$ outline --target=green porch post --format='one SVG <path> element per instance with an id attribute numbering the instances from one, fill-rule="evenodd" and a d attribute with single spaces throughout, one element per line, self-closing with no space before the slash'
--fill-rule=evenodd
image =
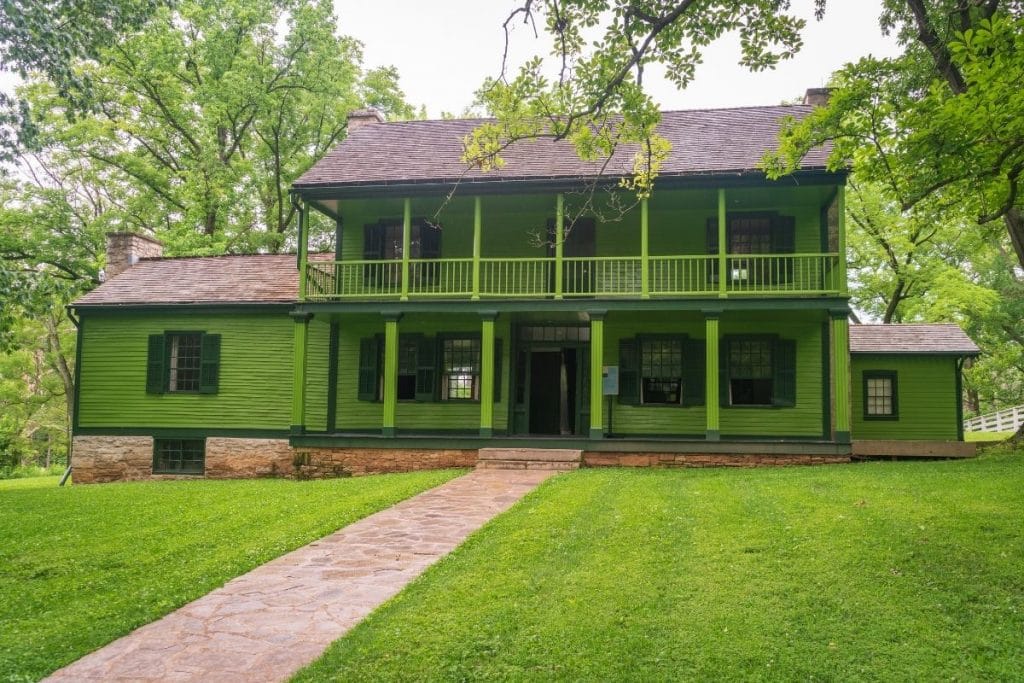
<path id="1" fill-rule="evenodd" d="M 648 200 L 646 197 L 641 200 L 641 281 L 642 298 L 649 298 L 649 223 Z"/>
<path id="2" fill-rule="evenodd" d="M 402 252 L 401 268 L 402 266 L 401 291 L 400 300 L 404 301 L 408 300 L 410 272 L 411 230 L 411 199 L 407 198 L 404 200 L 403 219 Z"/>
<path id="3" fill-rule="evenodd" d="M 724 188 L 719 188 L 718 193 L 718 275 L 719 297 L 724 299 L 727 295 L 727 278 L 726 267 L 727 263 L 726 254 L 727 247 L 726 210 L 726 194 Z"/>
<path id="4" fill-rule="evenodd" d="M 392 315 L 385 317 L 384 373 L 383 378 L 383 409 L 382 432 L 384 436 L 394 436 L 396 431 L 398 357 L 398 322 L 400 315 Z"/>
<path id="5" fill-rule="evenodd" d="M 304 201 L 300 209 L 299 220 L 298 243 L 299 279 L 299 301 L 305 301 L 307 294 L 307 270 L 308 258 L 309 206 Z"/>
<path id="6" fill-rule="evenodd" d="M 308 324 L 313 315 L 309 313 L 292 312 L 292 316 L 295 323 L 294 332 L 292 405 L 291 410 L 291 433 L 296 435 L 304 433 L 305 427 L 307 354 Z"/>
<path id="7" fill-rule="evenodd" d="M 839 185 L 837 195 L 838 245 L 838 261 L 837 268 L 839 280 L 839 286 L 840 294 L 844 296 L 848 294 L 847 274 L 846 233 L 845 210 L 845 185 Z"/>
<path id="8" fill-rule="evenodd" d="M 604 434 L 603 420 L 604 412 L 603 379 L 603 334 L 605 311 L 590 312 L 590 421 L 589 438 L 594 439 L 602 439 Z"/>
<path id="9" fill-rule="evenodd" d="M 564 195 L 558 192 L 556 202 L 555 239 L 555 286 L 554 299 L 563 299 L 563 255 L 564 233 Z"/>
<path id="10" fill-rule="evenodd" d="M 719 386 L 719 311 L 705 311 L 705 328 L 706 332 L 705 353 L 706 357 L 705 378 L 706 440 L 717 442 L 720 438 L 720 391 L 725 389 Z"/>
<path id="11" fill-rule="evenodd" d="M 834 361 L 834 374 L 833 372 L 835 411 L 835 438 L 838 443 L 846 444 L 851 442 L 850 385 L 850 371 L 848 339 L 848 311 L 843 310 L 830 311 L 831 321 L 832 354 Z"/>
<path id="12" fill-rule="evenodd" d="M 494 387 L 494 372 L 495 324 L 496 312 L 482 313 L 481 344 L 481 372 L 480 395 L 480 421 L 479 434 L 483 437 L 490 437 L 493 433 Z"/>
<path id="13" fill-rule="evenodd" d="M 474 214 L 473 239 L 472 287 L 472 299 L 477 301 L 480 297 L 480 264 L 482 241 L 482 216 L 481 197 L 477 195 L 474 199 Z"/>

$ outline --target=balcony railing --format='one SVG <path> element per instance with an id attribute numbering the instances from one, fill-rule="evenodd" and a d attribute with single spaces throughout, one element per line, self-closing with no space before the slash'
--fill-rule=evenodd
<path id="1" fill-rule="evenodd" d="M 305 267 L 307 301 L 375 299 L 473 298 L 672 297 L 696 297 L 786 295 L 796 296 L 840 294 L 841 286 L 837 253 L 811 254 L 735 254 L 724 257 L 725 282 L 718 277 L 723 261 L 716 255 L 649 256 L 646 266 L 640 256 L 610 257 L 566 257 L 561 260 L 561 273 L 556 258 L 479 258 L 409 259 L 407 283 L 403 286 L 404 262 L 395 260 L 309 261 Z"/>

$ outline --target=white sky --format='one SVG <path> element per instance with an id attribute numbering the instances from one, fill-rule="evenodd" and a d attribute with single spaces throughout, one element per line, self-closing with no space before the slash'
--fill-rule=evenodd
<path id="1" fill-rule="evenodd" d="M 446 0 L 434 4 L 413 0 L 334 0 L 340 32 L 363 41 L 367 67 L 393 64 L 398 69 L 406 96 L 417 108 L 424 103 L 431 118 L 444 111 L 458 114 L 472 102 L 473 93 L 487 76 L 498 75 L 503 45 L 502 23 L 516 0 Z M 773 71 L 752 73 L 737 65 L 739 54 L 738 39 L 725 39 L 704 51 L 704 64 L 698 69 L 695 81 L 683 92 L 666 82 L 647 77 L 648 89 L 664 109 L 678 109 L 772 104 L 800 97 L 808 87 L 822 87 L 835 69 L 868 53 L 883 57 L 898 53 L 893 39 L 882 36 L 877 24 L 881 0 L 830 0 L 825 20 L 818 22 L 813 19 L 813 0 L 793 0 L 793 12 L 808 19 L 802 52 Z M 513 36 L 515 55 L 521 58 L 534 54 L 546 54 L 548 43 L 534 41 L 531 29 L 520 24 Z"/>
<path id="2" fill-rule="evenodd" d="M 366 66 L 396 65 L 408 100 L 416 106 L 426 105 L 429 116 L 435 117 L 444 112 L 459 113 L 472 102 L 473 93 L 487 76 L 498 75 L 504 37 L 500 26 L 517 0 L 444 0 L 435 4 L 415 0 L 334 0 L 340 31 L 363 42 Z M 646 80 L 648 89 L 664 109 L 679 109 L 773 104 L 801 97 L 806 88 L 823 86 L 831 73 L 843 64 L 870 53 L 880 57 L 898 53 L 894 39 L 882 36 L 877 24 L 881 0 L 830 0 L 825 20 L 818 22 L 813 19 L 813 0 L 793 0 L 793 12 L 808 19 L 803 50 L 774 71 L 752 73 L 737 65 L 739 50 L 735 36 L 723 40 L 704 50 L 704 64 L 698 69 L 695 81 L 684 91 L 677 91 L 671 84 L 648 73 Z M 532 30 L 519 24 L 513 35 L 513 59 L 546 52 L 548 44 L 533 38 Z M 12 74 L 0 72 L 0 89 L 10 91 L 17 79 Z"/>

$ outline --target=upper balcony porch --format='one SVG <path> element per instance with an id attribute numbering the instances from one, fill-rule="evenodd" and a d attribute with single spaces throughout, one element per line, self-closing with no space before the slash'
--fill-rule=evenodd
<path id="1" fill-rule="evenodd" d="M 335 259 L 300 259 L 302 301 L 315 303 L 368 300 L 416 301 L 429 299 L 472 300 L 500 299 L 813 297 L 846 294 L 841 186 L 827 184 L 804 186 L 775 184 L 724 189 L 657 190 L 649 200 L 637 202 L 627 194 L 591 193 L 492 195 L 482 197 L 349 199 L 320 204 L 338 216 Z"/>

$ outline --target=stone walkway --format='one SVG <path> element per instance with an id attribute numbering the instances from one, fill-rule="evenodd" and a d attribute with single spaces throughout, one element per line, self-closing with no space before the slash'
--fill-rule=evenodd
<path id="1" fill-rule="evenodd" d="M 505 510 L 555 472 L 539 470 L 483 470 L 470 473 L 357 522 L 233 580 L 221 588 L 55 672 L 47 681 L 281 681 L 315 659 L 333 642 L 490 519 Z"/>

